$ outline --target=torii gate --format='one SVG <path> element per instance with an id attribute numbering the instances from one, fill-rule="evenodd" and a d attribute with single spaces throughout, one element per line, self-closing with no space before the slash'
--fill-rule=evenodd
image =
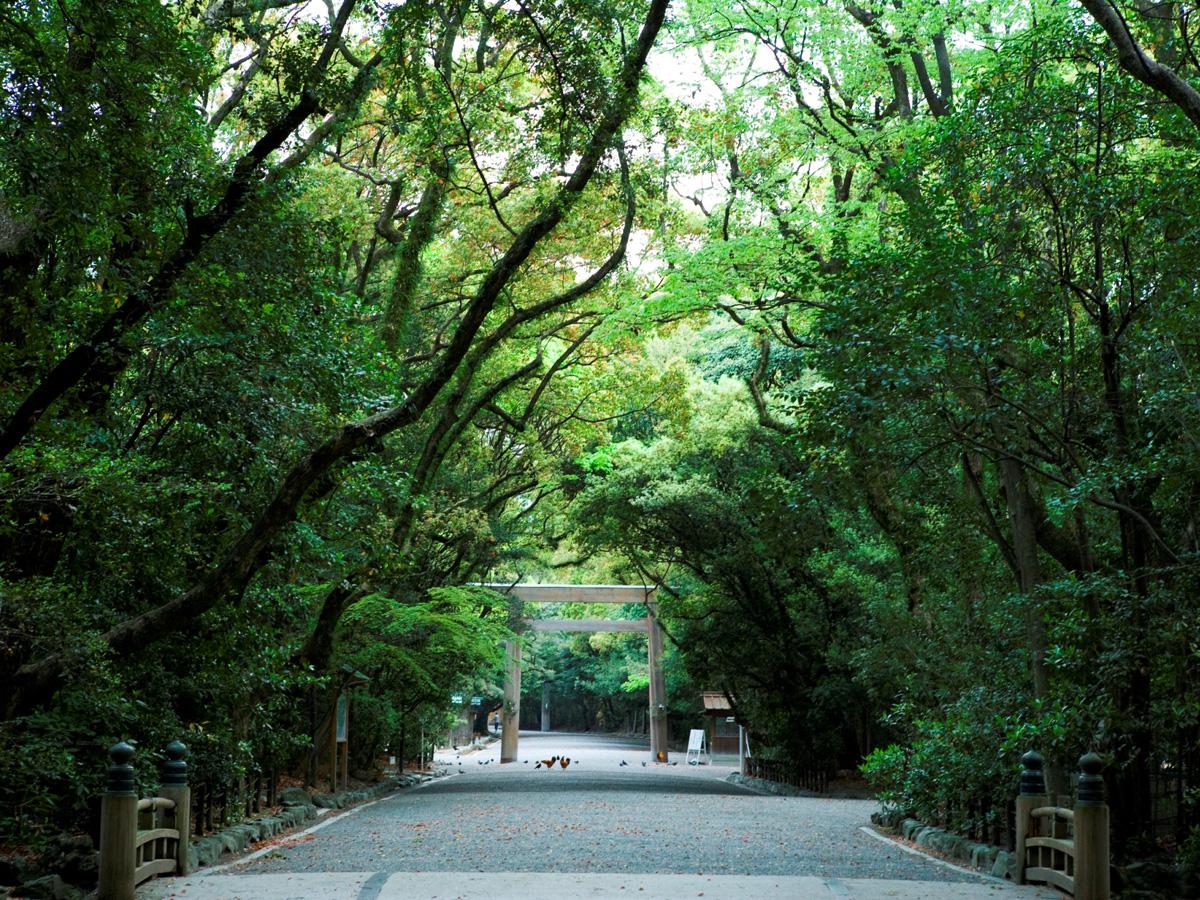
<path id="1" fill-rule="evenodd" d="M 648 636 L 649 695 L 651 754 L 655 760 L 666 761 L 668 756 L 665 684 L 661 665 L 662 633 L 656 615 L 655 588 L 638 585 L 500 584 L 490 583 L 481 586 L 512 596 L 525 603 L 645 603 L 648 609 L 647 618 L 637 620 L 597 620 L 526 619 L 531 631 L 626 632 L 643 632 Z M 504 704 L 502 712 L 501 763 L 515 762 L 517 756 L 521 685 L 520 645 L 517 641 L 507 641 L 508 664 L 504 687 Z"/>

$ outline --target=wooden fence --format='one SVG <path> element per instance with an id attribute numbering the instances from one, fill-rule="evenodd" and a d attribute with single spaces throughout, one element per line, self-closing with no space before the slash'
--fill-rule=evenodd
<path id="1" fill-rule="evenodd" d="M 1019 883 L 1050 884 L 1080 900 L 1110 900 L 1109 811 L 1104 799 L 1101 757 L 1091 752 L 1081 757 L 1075 804 L 1073 809 L 1050 805 L 1044 778 L 1042 757 L 1031 751 L 1022 757 L 1023 769 L 1016 806 L 1016 837 L 1017 879 Z"/>
<path id="2" fill-rule="evenodd" d="M 231 819 L 238 820 L 260 813 L 265 808 L 275 807 L 278 800 L 278 779 L 275 769 L 257 770 L 252 778 L 247 778 L 242 789 L 202 783 L 192 785 L 191 833 L 198 837 L 220 829 Z"/>
<path id="3" fill-rule="evenodd" d="M 749 757 L 745 759 L 746 775 L 772 781 L 815 792 L 822 793 L 827 791 L 830 773 L 827 769 L 803 767 L 786 760 L 769 760 L 756 757 Z"/>
<path id="4" fill-rule="evenodd" d="M 138 800 L 133 762 L 135 751 L 128 743 L 120 742 L 109 750 L 112 763 L 108 769 L 106 791 L 102 799 L 97 900 L 133 900 L 136 886 L 147 879 L 164 874 L 187 874 L 190 813 L 190 792 L 187 782 L 186 746 L 176 740 L 166 747 L 167 760 L 162 767 L 158 796 Z"/>
<path id="5" fill-rule="evenodd" d="M 957 800 L 949 800 L 932 811 L 921 810 L 918 816 L 923 822 L 963 836 L 974 842 L 985 843 L 1011 851 L 1015 848 L 1016 819 L 1015 804 L 1011 799 L 1006 803 L 997 803 L 991 796 L 981 796 L 976 798 L 967 797 Z"/>

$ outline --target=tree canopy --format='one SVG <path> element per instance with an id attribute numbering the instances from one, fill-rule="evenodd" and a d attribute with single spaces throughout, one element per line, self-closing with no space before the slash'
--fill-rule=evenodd
<path id="1" fill-rule="evenodd" d="M 123 735 L 154 745 L 187 733 L 204 776 L 233 784 L 252 772 L 305 769 L 346 667 L 366 674 L 356 768 L 448 724 L 451 693 L 496 691 L 506 639 L 527 642 L 527 703 L 550 684 L 581 728 L 627 724 L 647 686 L 639 635 L 549 640 L 521 634 L 522 611 L 473 583 L 619 580 L 658 586 L 674 721 L 684 725 L 698 690 L 723 690 L 762 751 L 816 770 L 864 767 L 886 803 L 917 815 L 1002 816 L 1024 748 L 1044 752 L 1055 791 L 1085 749 L 1105 755 L 1119 853 L 1176 852 L 1200 861 L 1198 616 L 1200 201 L 1200 68 L 1188 4 L 905 2 L 868 5 L 791 0 L 376 2 L 32 2 L 0 10 L 0 596 L 3 733 L 27 749 L 0 762 L 0 835 L 31 842 L 79 819 L 102 772 L 101 749 Z"/>

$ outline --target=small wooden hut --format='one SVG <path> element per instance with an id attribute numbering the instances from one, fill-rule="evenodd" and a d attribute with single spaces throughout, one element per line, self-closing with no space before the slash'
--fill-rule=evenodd
<path id="1" fill-rule="evenodd" d="M 703 691 L 701 697 L 705 719 L 706 741 L 710 753 L 725 754 L 738 754 L 738 726 L 728 699 L 722 691 Z"/>

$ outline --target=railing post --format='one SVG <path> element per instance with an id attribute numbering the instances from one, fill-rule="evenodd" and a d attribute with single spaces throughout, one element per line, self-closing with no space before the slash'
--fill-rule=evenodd
<path id="1" fill-rule="evenodd" d="M 187 747 L 181 742 L 177 740 L 170 743 L 165 749 L 167 760 L 161 767 L 161 787 L 158 795 L 175 802 L 174 824 L 180 835 L 177 845 L 177 874 L 181 876 L 189 874 L 188 861 L 188 850 L 191 830 L 190 817 L 190 789 L 187 779 Z"/>
<path id="2" fill-rule="evenodd" d="M 1080 772 L 1074 813 L 1075 877 L 1075 900 L 1110 900 L 1109 808 L 1104 800 L 1103 759 L 1092 751 L 1079 759 Z"/>
<path id="3" fill-rule="evenodd" d="M 112 761 L 107 774 L 106 791 L 102 798 L 97 899 L 102 900 L 134 900 L 135 856 L 138 799 L 135 789 L 135 773 L 131 764 L 135 751 L 129 743 L 119 742 L 108 750 Z"/>
<path id="4" fill-rule="evenodd" d="M 1029 835 L 1030 813 L 1035 809 L 1048 804 L 1043 768 L 1045 764 L 1041 755 L 1031 750 L 1022 756 L 1023 769 L 1020 778 L 1019 794 L 1016 800 L 1015 823 L 1015 846 L 1016 868 L 1015 879 L 1018 884 L 1026 883 L 1025 873 L 1026 867 L 1026 839 Z"/>

